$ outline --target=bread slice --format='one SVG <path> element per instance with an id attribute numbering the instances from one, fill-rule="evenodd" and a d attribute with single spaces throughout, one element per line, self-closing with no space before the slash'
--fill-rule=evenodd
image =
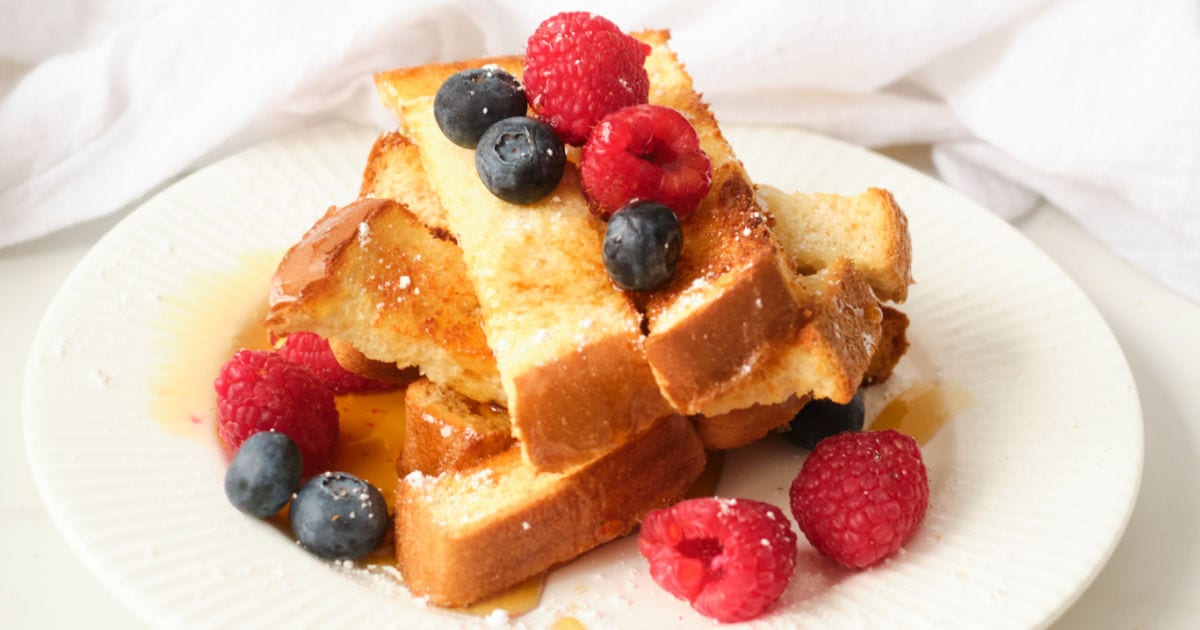
<path id="1" fill-rule="evenodd" d="M 809 395 L 848 402 L 860 382 L 879 332 L 879 312 L 874 298 L 849 260 L 838 263 L 832 272 L 798 276 L 744 170 L 708 108 L 695 91 L 690 76 L 667 45 L 668 31 L 649 31 L 637 35 L 653 47 L 645 65 L 652 78 L 650 101 L 675 108 L 691 121 L 714 167 L 713 188 L 694 215 L 684 222 L 684 251 L 670 285 L 652 295 L 645 306 L 649 330 L 646 345 L 648 356 L 666 396 L 679 410 L 714 417 L 757 405 L 768 406 Z M 864 337 L 869 345 L 856 345 Z"/>
<path id="2" fill-rule="evenodd" d="M 649 332 L 646 343 L 647 354 L 663 392 L 676 408 L 686 413 L 710 413 L 713 402 L 742 385 L 749 376 L 783 352 L 805 319 L 806 298 L 785 255 L 756 199 L 753 186 L 706 104 L 702 102 L 682 64 L 668 47 L 668 31 L 648 31 L 636 35 L 652 47 L 645 66 L 651 78 L 650 102 L 676 109 L 692 123 L 713 166 L 712 188 L 693 215 L 682 222 L 684 248 L 670 284 L 649 296 L 645 308 Z M 788 397 L 755 402 L 776 403 Z"/>
<path id="3" fill-rule="evenodd" d="M 364 199 L 340 208 L 331 208 L 283 258 L 272 281 L 266 326 L 277 335 L 307 330 L 349 345 L 370 360 L 406 367 L 418 366 L 424 375 L 480 401 L 505 402 L 492 352 L 480 324 L 478 301 L 465 278 L 460 250 L 451 242 L 436 237 L 403 204 L 383 199 Z"/>
<path id="4" fill-rule="evenodd" d="M 397 131 L 380 134 L 371 149 L 360 187 L 360 198 L 372 198 L 391 199 L 401 202 L 426 225 L 440 235 L 449 235 L 449 228 L 442 205 L 432 188 L 421 164 L 419 151 L 409 138 Z"/>
<path id="5" fill-rule="evenodd" d="M 785 249 L 802 273 L 812 273 L 821 269 L 838 256 L 847 256 L 872 287 L 879 299 L 900 302 L 906 300 L 908 287 L 911 283 L 911 243 L 906 216 L 886 189 L 872 188 L 856 196 L 796 192 L 788 194 L 770 185 L 758 185 L 757 190 L 774 217 L 774 229 Z"/>
<path id="6" fill-rule="evenodd" d="M 476 465 L 486 459 L 511 447 L 514 442 L 511 432 L 511 424 L 506 410 L 499 405 L 472 400 L 426 379 L 422 379 L 410 384 L 405 395 L 406 426 L 401 454 L 397 464 L 397 472 L 402 477 L 415 470 L 427 475 L 437 475 L 447 471 L 457 471 Z"/>
<path id="7" fill-rule="evenodd" d="M 688 419 L 670 415 L 595 460 L 557 472 L 541 472 L 525 460 L 515 447 L 483 461 L 476 467 L 434 476 L 414 472 L 401 479 L 397 487 L 395 529 L 396 557 L 408 589 L 439 606 L 464 606 L 631 531 L 647 511 L 679 501 L 704 468 L 706 454 Z"/>
<path id="8" fill-rule="evenodd" d="M 600 258 L 604 225 L 589 212 L 574 165 L 569 164 L 559 186 L 546 198 L 528 205 L 509 204 L 488 192 L 475 172 L 473 150 L 454 145 L 441 132 L 433 118 L 433 97 L 443 80 L 457 71 L 494 62 L 520 76 L 520 58 L 505 58 L 418 67 L 376 75 L 377 86 L 386 103 L 401 115 L 403 124 L 420 149 L 423 167 L 445 210 L 447 222 L 463 252 L 467 273 L 478 297 L 484 330 L 494 352 L 515 434 L 530 462 L 544 470 L 560 470 L 603 454 L 672 411 L 661 394 L 644 353 L 640 315 L 627 296 L 611 283 Z"/>

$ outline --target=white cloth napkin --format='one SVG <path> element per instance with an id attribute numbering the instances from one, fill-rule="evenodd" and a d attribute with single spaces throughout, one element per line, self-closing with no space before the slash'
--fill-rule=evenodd
<path id="1" fill-rule="evenodd" d="M 1074 216 L 1083 226 L 1147 273 L 1194 300 L 1200 301 L 1200 58 L 1200 9 L 1194 0 L 1010 0 L 988 1 L 797 0 L 769 3 L 644 0 L 594 8 L 625 28 L 670 27 L 676 48 L 719 115 L 726 121 L 794 124 L 870 146 L 927 142 L 941 178 L 1003 216 L 1017 218 L 1044 197 Z M 559 3 L 540 0 L 500 3 L 477 0 L 348 3 L 123 1 L 93 6 L 67 0 L 7 0 L 0 12 L 0 247 L 120 209 L 182 173 L 268 137 L 335 116 L 386 126 L 395 124 L 377 103 L 369 76 L 380 69 L 481 55 L 519 52 L 537 22 L 559 10 Z"/>

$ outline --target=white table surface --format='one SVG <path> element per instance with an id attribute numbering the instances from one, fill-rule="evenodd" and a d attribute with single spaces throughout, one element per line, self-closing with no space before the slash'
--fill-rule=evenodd
<path id="1" fill-rule="evenodd" d="M 1141 628 L 1200 628 L 1200 503 L 1196 489 L 1200 480 L 1200 380 L 1196 368 L 1200 355 L 1200 306 L 1159 287 L 1081 230 L 1069 217 L 1047 205 L 1017 223 L 1018 229 L 1056 260 L 1099 308 L 1122 347 L 1136 381 L 1145 420 L 1145 466 L 1140 494 L 1125 534 L 1100 575 L 1053 627 L 1057 629 Z M 41 502 L 31 476 L 23 442 L 21 403 L 25 361 L 42 315 L 61 283 L 88 249 L 129 210 L 28 243 L 0 250 L 0 480 L 0 612 L 0 628 L 139 628 L 147 625 L 113 597 L 69 550 Z M 929 168 L 922 150 L 907 148 L 890 154 L 924 170 Z"/>

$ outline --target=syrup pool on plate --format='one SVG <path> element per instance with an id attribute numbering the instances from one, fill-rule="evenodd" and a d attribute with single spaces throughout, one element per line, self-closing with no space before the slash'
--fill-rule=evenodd
<path id="1" fill-rule="evenodd" d="M 172 434 L 200 438 L 215 434 L 216 405 L 212 383 L 222 365 L 238 348 L 267 349 L 271 346 L 262 324 L 267 308 L 266 291 L 282 252 L 264 251 L 241 256 L 232 270 L 220 272 L 200 273 L 186 279 L 186 291 L 180 295 L 164 295 L 160 302 L 162 311 L 157 315 L 154 333 L 157 345 L 162 348 L 165 359 L 159 366 L 158 377 L 152 386 L 154 394 L 151 415 L 162 428 Z M 198 324 L 197 320 L 210 318 L 211 309 L 200 306 L 214 304 L 225 305 L 222 315 L 227 323 L 221 334 L 213 337 L 195 335 L 194 330 L 211 327 L 210 323 Z"/>
<path id="2" fill-rule="evenodd" d="M 923 381 L 913 385 L 889 401 L 870 423 L 869 430 L 895 429 L 912 437 L 921 445 L 926 445 L 954 415 L 974 404 L 974 399 L 966 389 L 954 383 L 943 381 Z"/>

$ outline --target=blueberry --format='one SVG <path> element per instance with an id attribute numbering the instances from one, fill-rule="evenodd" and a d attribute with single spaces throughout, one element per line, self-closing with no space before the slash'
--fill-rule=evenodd
<path id="1" fill-rule="evenodd" d="M 494 123 L 505 118 L 525 115 L 527 108 L 526 96 L 520 83 L 510 74 L 494 66 L 464 70 L 449 77 L 439 88 L 434 101 L 434 117 L 443 133 L 454 143 L 467 148 L 474 148 L 485 131 Z"/>
<path id="2" fill-rule="evenodd" d="M 566 160 L 565 148 L 553 129 L 544 123 L 524 116 L 505 118 L 489 127 L 480 139 L 476 152 L 476 169 L 485 186 L 495 195 L 507 201 L 520 204 L 531 203 L 544 197 L 555 188 L 563 176 Z"/>
<path id="3" fill-rule="evenodd" d="M 285 505 L 300 482 L 303 463 L 301 451 L 294 441 L 282 433 L 266 431 L 252 435 L 242 444 L 227 470 L 225 477 L 225 492 L 231 503 L 245 513 L 262 518 L 275 514 Z"/>
<path id="4" fill-rule="evenodd" d="M 810 450 L 814 448 L 818 442 L 827 437 L 847 431 L 861 431 L 864 425 L 864 405 L 861 391 L 859 389 L 849 403 L 841 404 L 825 399 L 810 400 L 794 417 L 785 435 L 793 443 Z"/>
<path id="5" fill-rule="evenodd" d="M 368 554 L 378 547 L 385 537 L 388 526 L 387 506 L 381 492 L 375 487 L 353 475 L 342 472 L 326 472 L 311 478 L 303 485 L 293 500 L 289 513 L 290 526 L 301 545 L 313 553 L 324 558 L 356 560 Z"/>
<path id="6" fill-rule="evenodd" d="M 603 247 L 603 261 L 611 279 L 623 289 L 637 291 L 648 291 L 665 284 L 672 276 L 682 248 L 682 233 L 677 215 L 669 208 L 661 203 L 649 201 L 635 201 L 619 209 L 609 219 Z"/>

